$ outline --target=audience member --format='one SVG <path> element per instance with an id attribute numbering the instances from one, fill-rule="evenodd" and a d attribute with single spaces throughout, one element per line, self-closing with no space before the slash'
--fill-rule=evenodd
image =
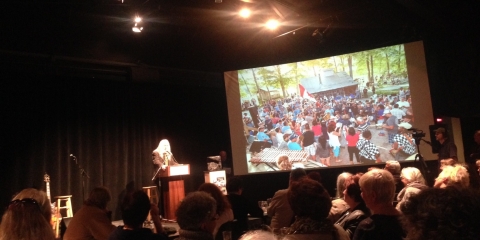
<path id="1" fill-rule="evenodd" d="M 349 179 L 352 175 L 353 174 L 346 172 L 342 172 L 344 173 L 339 174 L 337 178 L 336 187 L 336 194 L 335 199 L 332 200 L 332 206 L 328 217 L 332 222 L 336 222 L 340 217 L 349 207 L 347 203 L 345 202 L 344 197 L 344 191 L 346 187 L 345 183 L 347 179 Z"/>
<path id="2" fill-rule="evenodd" d="M 470 181 L 468 172 L 466 168 L 458 164 L 453 165 L 455 166 L 445 166 L 442 171 L 435 180 L 434 187 L 437 188 L 444 188 L 448 186 L 450 186 L 458 188 L 467 188 L 469 185 Z"/>
<path id="3" fill-rule="evenodd" d="M 259 230 L 252 230 L 254 231 L 250 231 L 241 236 L 239 240 L 276 240 L 278 239 L 273 233 L 269 231 Z"/>
<path id="4" fill-rule="evenodd" d="M 477 220 L 480 215 L 480 194 L 477 190 L 469 189 L 460 189 L 452 187 L 448 187 L 443 189 L 433 188 L 426 189 L 411 197 L 408 204 L 402 205 L 401 209 L 403 213 L 403 222 L 405 227 L 408 231 L 406 239 L 413 240 L 436 239 L 455 239 L 470 240 L 479 239 L 480 233 L 480 221 Z"/>
<path id="5" fill-rule="evenodd" d="M 392 203 L 395 195 L 395 181 L 391 173 L 382 169 L 373 169 L 363 175 L 360 179 L 359 183 L 362 191 L 361 195 L 364 200 L 366 205 L 371 211 L 372 215 L 360 222 L 354 234 L 353 239 L 356 240 L 379 239 L 385 239 L 388 235 L 388 239 L 394 240 L 396 239 L 401 240 L 404 236 L 404 232 L 399 218 L 400 212 L 396 210 Z"/>
<path id="6" fill-rule="evenodd" d="M 203 183 L 198 190 L 208 193 L 215 199 L 216 203 L 216 212 L 219 218 L 214 221 L 216 225 L 213 232 L 213 234 L 215 237 L 219 229 L 224 223 L 234 221 L 234 216 L 233 211 L 229 202 L 227 198 L 215 184 L 209 183 Z"/>
<path id="7" fill-rule="evenodd" d="M 236 227 L 232 228 L 232 235 L 233 239 L 237 239 L 243 233 L 248 230 L 248 216 L 257 217 L 263 217 L 263 211 L 257 204 L 250 201 L 242 195 L 244 188 L 243 180 L 239 177 L 231 177 L 227 182 L 227 186 L 226 186 L 228 194 L 227 197 L 231 205 L 236 223 Z"/>
<path id="8" fill-rule="evenodd" d="M 275 231 L 283 227 L 289 227 L 292 222 L 293 222 L 294 214 L 290 206 L 287 195 L 288 189 L 283 189 L 276 192 L 273 197 L 271 201 L 267 210 L 267 214 L 271 217 L 271 222 L 270 227 Z M 303 178 L 307 175 L 304 169 L 298 168 L 291 171 L 289 181 L 289 187 L 293 183 Z"/>
<path id="9" fill-rule="evenodd" d="M 312 171 L 307 174 L 307 175 L 309 178 L 314 180 L 320 183 L 322 183 L 321 178 L 321 176 L 319 172 L 317 171 Z"/>
<path id="10" fill-rule="evenodd" d="M 286 235 L 284 239 L 334 239 L 338 240 L 342 239 L 349 240 L 347 233 L 339 226 L 334 224 L 327 218 L 331 207 L 331 202 L 329 194 L 320 183 L 308 178 L 303 178 L 298 181 L 292 183 L 288 191 L 288 200 L 292 209 L 295 214 L 295 220 L 288 229 L 288 235 Z"/>
<path id="11" fill-rule="evenodd" d="M 209 194 L 201 191 L 197 191 L 188 194 L 181 202 L 176 211 L 177 221 L 180 227 L 178 240 L 214 240 L 213 232 L 215 227 L 215 222 L 218 218 L 216 211 L 216 200 Z"/>
<path id="12" fill-rule="evenodd" d="M 401 211 L 401 205 L 407 204 L 411 196 L 418 194 L 421 191 L 427 188 L 425 180 L 419 169 L 412 167 L 407 167 L 402 169 L 401 174 L 401 180 L 405 187 L 398 193 L 397 198 L 398 204 L 397 202 L 396 209 Z"/>
<path id="13" fill-rule="evenodd" d="M 51 207 L 50 202 L 45 192 L 30 188 L 28 188 L 23 190 L 14 197 L 5 211 L 0 226 L 0 240 L 39 240 L 54 240 L 55 238 L 54 233 L 50 224 L 51 216 Z"/>
<path id="14" fill-rule="evenodd" d="M 168 239 L 162 227 L 159 215 L 159 210 L 157 205 L 151 204 L 149 198 L 145 192 L 141 190 L 138 190 L 126 195 L 121 204 L 122 220 L 123 218 L 124 225 L 116 228 L 110 236 L 108 240 L 164 240 Z M 149 212 L 156 229 L 158 233 L 153 233 L 151 229 L 143 228 L 143 224 L 147 217 Z"/>
<path id="15" fill-rule="evenodd" d="M 384 169 L 390 172 L 393 176 L 395 180 L 395 193 L 401 192 L 400 191 L 402 188 L 403 190 L 404 185 L 400 177 L 401 171 L 401 166 L 399 162 L 395 160 L 388 160 L 390 161 L 386 161 L 386 164 Z"/>
<path id="16" fill-rule="evenodd" d="M 107 210 L 107 205 L 111 198 L 110 192 L 104 187 L 96 187 L 91 191 L 89 196 L 80 210 L 77 211 L 71 220 L 63 237 L 64 240 L 88 240 L 92 239 L 101 240 L 106 240 L 115 229 L 115 226 L 111 222 L 111 212 Z"/>
<path id="17" fill-rule="evenodd" d="M 359 182 L 361 175 L 357 174 L 352 176 L 345 182 L 346 188 L 344 191 L 344 201 L 348 204 L 349 208 L 340 216 L 339 220 L 335 223 L 342 227 L 347 233 L 351 239 L 359 223 L 366 218 L 370 216 L 370 211 L 367 207 L 361 195 L 361 191 L 360 187 Z"/>

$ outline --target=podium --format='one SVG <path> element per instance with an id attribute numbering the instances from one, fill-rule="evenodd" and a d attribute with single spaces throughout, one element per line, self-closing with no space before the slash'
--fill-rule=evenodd
<path id="1" fill-rule="evenodd" d="M 190 168 L 189 164 L 179 164 L 177 165 L 172 165 L 166 166 L 165 170 L 160 170 L 158 174 L 160 178 L 161 184 L 161 189 L 164 202 L 164 218 L 169 219 L 176 219 L 175 211 L 179 205 L 181 200 L 185 197 L 185 192 L 183 176 L 190 175 Z"/>

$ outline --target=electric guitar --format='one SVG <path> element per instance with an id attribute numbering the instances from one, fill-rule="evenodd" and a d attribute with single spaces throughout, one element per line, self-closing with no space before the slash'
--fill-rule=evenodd
<path id="1" fill-rule="evenodd" d="M 50 177 L 46 172 L 44 176 L 44 181 L 46 184 L 46 190 L 47 198 L 50 200 L 51 204 L 51 210 L 52 214 L 51 221 L 52 228 L 55 228 L 56 224 L 56 222 L 60 219 L 58 216 L 58 212 L 55 206 L 55 202 L 54 204 L 51 199 L 50 186 Z"/>

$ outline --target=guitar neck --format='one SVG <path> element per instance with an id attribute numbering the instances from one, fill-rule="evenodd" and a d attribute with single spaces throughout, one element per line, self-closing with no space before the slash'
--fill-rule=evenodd
<path id="1" fill-rule="evenodd" d="M 47 198 L 51 201 L 50 187 L 49 182 L 46 182 L 46 190 Z"/>

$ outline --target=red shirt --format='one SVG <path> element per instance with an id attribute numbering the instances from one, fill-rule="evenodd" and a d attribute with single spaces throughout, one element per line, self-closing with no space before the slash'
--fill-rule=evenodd
<path id="1" fill-rule="evenodd" d="M 314 132 L 314 136 L 318 136 L 322 135 L 322 128 L 320 124 L 318 124 L 313 126 L 312 127 L 312 131 Z"/>
<path id="2" fill-rule="evenodd" d="M 357 146 L 356 145 L 359 139 L 359 135 L 358 133 L 354 133 L 356 134 L 352 136 L 353 135 L 347 134 L 346 137 L 346 141 L 348 142 L 348 146 L 351 147 Z"/>

